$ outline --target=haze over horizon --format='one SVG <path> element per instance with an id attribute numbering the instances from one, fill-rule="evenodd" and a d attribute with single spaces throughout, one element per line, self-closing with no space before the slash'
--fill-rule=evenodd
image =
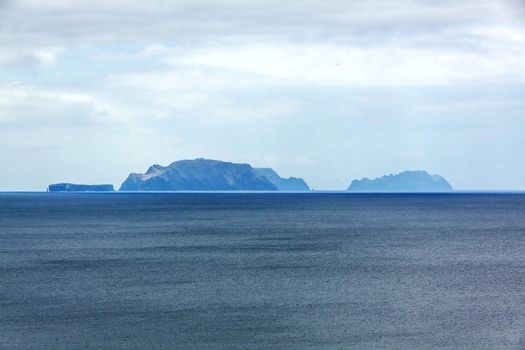
<path id="1" fill-rule="evenodd" d="M 444 176 L 456 190 L 525 190 L 525 114 L 525 5 L 520 0 L 441 1 L 408 0 L 336 1 L 158 1 L 98 0 L 87 2 L 60 0 L 0 0 L 0 190 L 44 190 L 50 183 L 63 182 L 121 184 L 130 172 L 143 172 L 154 163 L 165 165 L 180 159 L 209 158 L 273 168 L 283 177 L 303 177 L 313 189 L 346 189 L 353 179 L 419 169 Z"/>

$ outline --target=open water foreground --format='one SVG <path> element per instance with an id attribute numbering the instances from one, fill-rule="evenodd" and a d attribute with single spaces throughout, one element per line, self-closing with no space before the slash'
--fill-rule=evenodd
<path id="1" fill-rule="evenodd" d="M 474 194 L 218 193 L 119 193 L 109 194 L 35 193 L 0 193 L 0 349 L 427 349 L 525 349 L 525 194 Z"/>

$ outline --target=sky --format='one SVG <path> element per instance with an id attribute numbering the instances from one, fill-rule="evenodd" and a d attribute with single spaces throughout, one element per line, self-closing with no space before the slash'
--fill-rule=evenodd
<path id="1" fill-rule="evenodd" d="M 302 0 L 141 1 L 119 0 L 68 1 L 64 0 L 0 0 L 0 190 L 44 190 L 50 182 L 113 183 L 118 188 L 130 172 L 145 172 L 151 164 L 167 165 L 176 160 L 203 157 L 274 168 L 281 176 L 302 176 L 313 189 L 346 189 L 353 179 L 421 169 L 444 176 L 458 190 L 525 190 L 525 3 L 521 0 L 432 1 L 420 0 Z"/>

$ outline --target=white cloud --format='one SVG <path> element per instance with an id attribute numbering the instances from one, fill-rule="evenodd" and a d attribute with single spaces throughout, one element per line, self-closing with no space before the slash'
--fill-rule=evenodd
<path id="1" fill-rule="evenodd" d="M 41 127 L 47 125 L 61 124 L 73 126 L 95 124 L 115 125 L 124 121 L 126 117 L 118 107 L 90 93 L 74 92 L 34 86 L 29 86 L 19 83 L 9 83 L 0 88 L 0 123 L 22 125 L 26 128 Z"/>
<path id="2" fill-rule="evenodd" d="M 55 65 L 60 55 L 65 49 L 61 47 L 46 47 L 24 48 L 26 47 L 16 48 L 5 47 L 0 49 L 0 66 L 4 65 L 7 66 L 24 66 L 39 65 L 45 67 L 49 67 Z"/>
<path id="3" fill-rule="evenodd" d="M 135 42 L 174 42 L 190 44 L 201 42 L 230 44 L 234 41 L 248 43 L 255 40 L 268 42 L 283 41 L 305 42 L 310 41 L 358 42 L 366 45 L 371 42 L 384 42 L 394 38 L 410 42 L 414 34 L 425 33 L 439 35 L 443 30 L 475 25 L 481 23 L 498 24 L 507 23 L 515 17 L 516 2 L 510 0 L 420 1 L 407 0 L 329 1 L 322 0 L 288 1 L 226 0 L 222 1 L 202 0 L 181 0 L 177 1 L 153 0 L 146 2 L 123 0 L 69 1 L 17 0 L 8 3 L 0 20 L 4 23 L 0 41 L 15 46 L 23 40 L 25 44 L 66 45 Z"/>
<path id="4" fill-rule="evenodd" d="M 213 47 L 178 49 L 163 48 L 157 59 L 171 66 L 156 72 L 111 75 L 108 80 L 110 84 L 123 87 L 144 87 L 152 90 L 181 89 L 206 90 L 232 88 L 258 88 L 272 86 L 413 86 L 468 84 L 479 82 L 525 81 L 525 45 L 512 53 L 489 50 L 482 52 L 456 51 L 425 48 L 405 48 L 396 46 L 358 47 L 339 45 L 301 45 L 291 44 L 284 46 L 268 45 L 264 44 L 227 47 Z"/>
<path id="5" fill-rule="evenodd" d="M 61 48 L 42 48 L 35 50 L 33 54 L 37 61 L 44 66 L 51 66 L 55 64 L 57 60 L 59 53 L 63 51 L 63 49 Z"/>

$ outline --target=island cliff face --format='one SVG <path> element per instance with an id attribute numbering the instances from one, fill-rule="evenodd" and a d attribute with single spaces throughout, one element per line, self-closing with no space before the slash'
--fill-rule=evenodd
<path id="1" fill-rule="evenodd" d="M 347 191 L 360 192 L 446 192 L 453 191 L 453 189 L 446 179 L 439 175 L 431 175 L 425 171 L 405 171 L 395 175 L 389 175 L 374 179 L 364 178 L 360 180 L 353 180 Z"/>
<path id="2" fill-rule="evenodd" d="M 133 173 L 129 175 L 118 191 L 234 191 L 238 190 L 259 191 L 275 191 L 284 186 L 279 181 L 277 185 L 271 180 L 262 174 L 264 173 L 253 168 L 248 164 L 240 164 L 200 158 L 192 160 L 183 160 L 174 162 L 168 166 L 155 165 L 151 166 L 145 174 L 141 174 Z M 278 179 L 283 180 L 288 184 L 291 179 L 282 179 L 274 172 Z M 294 180 L 290 181 L 295 184 Z"/>
<path id="3" fill-rule="evenodd" d="M 265 177 L 276 186 L 278 191 L 310 191 L 310 188 L 302 178 L 291 177 L 289 178 L 281 178 L 273 169 L 269 168 L 254 168 L 258 173 Z"/>
<path id="4" fill-rule="evenodd" d="M 110 192 L 114 191 L 113 185 L 109 184 L 105 184 L 89 185 L 83 184 L 61 183 L 56 184 L 52 184 L 48 186 L 48 191 L 51 192 Z"/>

